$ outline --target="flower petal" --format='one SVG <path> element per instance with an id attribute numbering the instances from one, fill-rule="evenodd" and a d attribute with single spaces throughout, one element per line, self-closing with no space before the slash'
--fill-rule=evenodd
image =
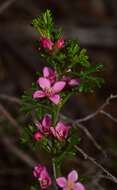
<path id="1" fill-rule="evenodd" d="M 67 182 L 66 178 L 62 177 L 58 177 L 57 179 L 56 177 L 56 181 L 57 185 L 63 188 L 64 187 L 66 187 L 67 183 Z"/>
<path id="2" fill-rule="evenodd" d="M 42 121 L 42 125 L 45 127 L 48 127 L 48 129 L 51 125 L 51 116 L 47 114 L 48 115 L 45 115 Z"/>
<path id="3" fill-rule="evenodd" d="M 78 174 L 76 170 L 72 170 L 68 175 L 68 180 L 70 180 L 74 182 L 77 181 L 78 177 Z"/>
<path id="4" fill-rule="evenodd" d="M 42 130 L 42 125 L 39 121 L 37 124 L 36 122 L 36 127 L 40 130 Z"/>
<path id="5" fill-rule="evenodd" d="M 64 187 L 63 190 L 69 190 L 69 188 L 68 187 Z"/>
<path id="6" fill-rule="evenodd" d="M 50 73 L 50 68 L 48 67 L 44 67 L 43 72 L 43 76 L 45 77 L 49 77 Z"/>
<path id="7" fill-rule="evenodd" d="M 80 79 L 72 79 L 67 83 L 71 86 L 79 85 L 80 83 Z"/>
<path id="8" fill-rule="evenodd" d="M 56 126 L 57 131 L 58 130 L 63 129 L 61 130 L 65 129 L 66 125 L 61 121 L 59 121 Z"/>
<path id="9" fill-rule="evenodd" d="M 85 190 L 85 189 L 84 185 L 80 183 L 76 183 L 74 189 L 75 190 Z"/>
<path id="10" fill-rule="evenodd" d="M 49 88 L 50 88 L 51 84 L 50 85 L 50 80 L 43 77 L 40 77 L 38 80 L 38 82 L 39 84 L 42 89 Z"/>
<path id="11" fill-rule="evenodd" d="M 45 93 L 41 90 L 38 90 L 33 93 L 33 97 L 34 99 L 38 98 L 42 98 L 45 97 Z"/>
<path id="12" fill-rule="evenodd" d="M 54 127 L 51 127 L 50 130 L 54 137 L 56 137 L 56 131 Z"/>
<path id="13" fill-rule="evenodd" d="M 55 95 L 49 97 L 49 98 L 53 103 L 57 105 L 60 101 L 60 96 L 55 94 Z"/>
<path id="14" fill-rule="evenodd" d="M 56 93 L 60 93 L 58 92 L 62 91 L 63 87 L 64 88 L 66 84 L 67 83 L 63 81 L 59 81 L 55 83 L 52 88 L 55 94 Z"/>

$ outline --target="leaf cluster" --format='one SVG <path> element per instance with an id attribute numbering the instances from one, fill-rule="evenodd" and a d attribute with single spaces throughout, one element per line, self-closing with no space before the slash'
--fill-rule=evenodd
<path id="1" fill-rule="evenodd" d="M 36 17 L 38 18 L 33 19 L 32 24 L 34 28 L 35 28 L 37 32 L 39 32 L 42 37 L 45 37 L 50 39 L 51 38 L 51 34 L 53 30 L 53 20 L 52 15 L 50 10 L 48 10 L 44 13 L 40 15 L 42 16 Z"/>

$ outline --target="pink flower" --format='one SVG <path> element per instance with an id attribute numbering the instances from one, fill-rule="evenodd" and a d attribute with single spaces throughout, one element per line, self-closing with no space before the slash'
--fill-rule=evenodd
<path id="1" fill-rule="evenodd" d="M 38 141 L 42 139 L 42 134 L 39 132 L 35 132 L 33 136 L 36 141 Z"/>
<path id="2" fill-rule="evenodd" d="M 34 177 L 37 178 L 40 184 L 40 187 L 43 189 L 48 189 L 46 188 L 52 184 L 52 183 L 51 179 L 47 171 L 45 166 L 38 164 L 40 165 L 35 166 L 33 172 Z"/>
<path id="3" fill-rule="evenodd" d="M 43 77 L 41 77 L 38 79 L 38 83 L 39 85 L 42 89 L 43 90 L 38 90 L 33 93 L 33 98 L 35 99 L 39 98 L 48 97 L 50 101 L 51 101 L 55 104 L 57 105 L 60 101 L 60 95 L 58 93 L 62 91 L 66 84 L 64 81 L 59 81 L 55 82 L 52 86 L 51 83 L 51 81 L 50 80 Z"/>
<path id="4" fill-rule="evenodd" d="M 35 178 L 39 178 L 42 171 L 47 169 L 44 167 L 46 166 L 44 166 L 40 164 L 38 164 L 38 165 L 34 167 L 33 174 Z"/>
<path id="5" fill-rule="evenodd" d="M 67 76 L 63 76 L 63 81 L 64 81 L 70 86 L 75 86 L 80 84 L 80 78 L 76 78 L 74 79 Z"/>
<path id="6" fill-rule="evenodd" d="M 42 170 L 41 174 L 40 172 L 40 177 L 38 179 L 40 183 L 40 187 L 43 189 L 47 189 L 49 185 L 50 186 L 52 183 L 51 178 L 50 177 L 47 171 L 48 170 Z"/>
<path id="7" fill-rule="evenodd" d="M 59 141 L 63 141 L 67 138 L 69 130 L 70 127 L 65 124 L 64 123 L 60 121 L 61 122 L 58 122 L 56 127 L 55 128 L 51 127 L 51 131 L 55 138 L 56 137 Z"/>
<path id="8" fill-rule="evenodd" d="M 46 78 L 50 80 L 51 84 L 53 84 L 56 80 L 56 74 L 54 70 L 49 67 L 44 67 L 43 71 L 43 75 L 45 79 Z M 38 81 L 37 80 L 37 82 L 38 82 Z"/>
<path id="9" fill-rule="evenodd" d="M 45 38 L 40 38 L 40 40 L 41 44 L 44 49 L 52 50 L 54 44 L 51 39 Z"/>
<path id="10" fill-rule="evenodd" d="M 59 48 L 59 49 L 63 47 L 64 43 L 64 39 L 63 38 L 59 38 L 61 39 L 58 39 L 56 46 L 57 44 L 57 48 Z"/>
<path id="11" fill-rule="evenodd" d="M 85 190 L 85 188 L 82 183 L 78 182 L 76 182 L 78 178 L 78 175 L 76 171 L 75 170 L 71 171 L 68 175 L 67 179 L 64 177 L 58 177 L 56 180 L 57 183 L 59 187 L 63 188 L 63 190 Z"/>
<path id="12" fill-rule="evenodd" d="M 41 133 L 47 136 L 50 134 L 50 130 L 51 124 L 52 123 L 51 116 L 47 114 L 47 115 L 44 116 L 41 122 L 39 122 L 36 124 L 37 128 L 41 131 Z"/>

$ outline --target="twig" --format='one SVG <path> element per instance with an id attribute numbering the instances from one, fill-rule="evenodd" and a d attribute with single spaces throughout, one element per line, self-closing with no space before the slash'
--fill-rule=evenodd
<path id="1" fill-rule="evenodd" d="M 11 124 L 13 126 L 16 128 L 18 133 L 21 133 L 20 127 L 16 120 L 14 119 L 10 113 L 6 110 L 2 104 L 0 104 L 0 112 Z"/>
<path id="2" fill-rule="evenodd" d="M 102 152 L 105 157 L 107 157 L 107 154 L 106 153 L 101 146 L 100 146 L 92 135 L 84 125 L 78 124 L 78 126 L 86 135 L 93 143 L 93 144 L 98 150 Z"/>
<path id="3" fill-rule="evenodd" d="M 64 115 L 60 114 L 60 116 L 63 120 L 67 120 L 68 122 L 72 124 L 72 126 L 77 127 L 78 126 L 85 134 L 93 143 L 93 144 L 98 150 L 102 152 L 105 157 L 106 157 L 106 153 L 102 148 L 96 141 L 95 139 L 85 126 L 79 123 L 75 123 L 75 121 L 71 119 Z"/>
<path id="4" fill-rule="evenodd" d="M 5 2 L 1 5 L 0 6 L 0 14 L 2 14 L 7 8 L 13 4 L 16 0 L 10 0 L 9 2 L 9 0 Z"/>
<path id="5" fill-rule="evenodd" d="M 99 168 L 107 175 L 108 179 L 109 179 L 115 183 L 117 184 L 117 178 L 114 176 L 100 164 L 92 157 L 88 155 L 88 154 L 84 152 L 84 150 L 76 146 L 75 145 L 76 150 L 82 154 L 85 160 L 86 159 L 90 161 Z"/>
<path id="6" fill-rule="evenodd" d="M 6 169 L 0 170 L 0 175 L 9 175 L 7 174 L 14 175 L 20 175 L 24 173 L 27 173 L 26 169 L 24 170 L 20 168 L 14 168 L 16 169 L 11 168 L 10 169 Z"/>
<path id="7" fill-rule="evenodd" d="M 15 97 L 6 95 L 4 94 L 0 94 L 0 99 L 6 100 L 12 102 L 13 102 L 20 105 L 22 104 L 21 100 Z"/>
<path id="8" fill-rule="evenodd" d="M 58 190 L 58 188 L 56 184 L 56 179 L 57 175 L 56 177 L 56 172 L 55 159 L 53 157 L 52 161 L 53 171 L 54 180 L 53 178 L 54 184 L 54 188 L 57 190 Z"/>
<path id="9" fill-rule="evenodd" d="M 12 143 L 9 139 L 10 138 L 5 137 L 1 137 L 1 139 L 4 144 L 7 148 L 7 149 L 13 153 L 23 161 L 29 166 L 32 167 L 36 165 L 36 161 L 35 161 L 28 155 L 21 150 Z"/>
<path id="10" fill-rule="evenodd" d="M 97 115 L 109 104 L 111 100 L 116 99 L 117 99 L 117 95 L 113 95 L 111 94 L 99 108 L 93 113 L 83 118 L 75 120 L 75 123 L 78 123 L 79 125 L 79 123 L 87 121 L 93 118 Z"/>
<path id="11" fill-rule="evenodd" d="M 114 117 L 109 113 L 102 110 L 99 112 L 101 113 L 110 119 L 114 122 L 117 123 L 117 119 Z"/>

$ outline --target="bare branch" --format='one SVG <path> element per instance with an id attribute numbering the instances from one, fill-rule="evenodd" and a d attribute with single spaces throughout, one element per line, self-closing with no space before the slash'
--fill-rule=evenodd
<path id="1" fill-rule="evenodd" d="M 98 167 L 99 168 L 107 175 L 108 179 L 112 181 L 117 184 L 117 178 L 114 176 L 100 164 L 92 157 L 88 155 L 88 154 L 84 152 L 84 150 L 77 146 L 75 146 L 76 150 L 82 154 L 84 158 L 84 159 L 88 160 Z"/>
<path id="2" fill-rule="evenodd" d="M 72 126 L 77 127 L 79 127 L 85 134 L 93 143 L 93 144 L 98 150 L 102 152 L 105 157 L 107 156 L 106 153 L 102 148 L 97 142 L 95 139 L 85 126 L 79 123 L 77 123 L 73 120 L 64 115 L 60 114 L 60 116 L 63 120 L 67 120 L 68 122 L 72 124 Z"/>
<path id="3" fill-rule="evenodd" d="M 117 99 L 117 95 L 113 95 L 111 94 L 105 101 L 96 111 L 89 115 L 83 118 L 75 120 L 75 123 L 79 123 L 87 121 L 93 118 L 97 115 L 109 104 L 111 100 L 116 99 Z"/>
<path id="4" fill-rule="evenodd" d="M 22 132 L 21 131 L 19 124 L 17 122 L 12 116 L 4 107 L 1 103 L 0 106 L 0 113 L 10 122 L 12 126 L 16 128 L 18 133 Z"/>
<path id="5" fill-rule="evenodd" d="M 7 8 L 13 4 L 16 0 L 9 0 L 5 2 L 1 5 L 0 6 L 0 14 L 2 14 Z"/>
<path id="6" fill-rule="evenodd" d="M 9 101 L 20 105 L 22 104 L 21 100 L 15 97 L 6 95 L 7 94 L 0 94 L 0 99 Z"/>
<path id="7" fill-rule="evenodd" d="M 105 157 L 107 157 L 107 154 L 106 153 L 101 146 L 100 146 L 92 135 L 84 125 L 78 124 L 78 126 L 86 135 L 93 143 L 93 144 L 98 150 L 102 152 Z"/>
<path id="8" fill-rule="evenodd" d="M 52 161 L 53 173 L 54 178 L 53 176 L 54 186 L 54 188 L 57 190 L 58 190 L 58 188 L 56 184 L 56 179 L 57 175 L 56 177 L 56 172 L 55 159 L 53 157 Z"/>
<path id="9" fill-rule="evenodd" d="M 1 139 L 3 143 L 9 151 L 10 151 L 18 157 L 23 161 L 29 166 L 32 167 L 36 165 L 36 161 L 35 161 L 28 155 L 21 150 L 12 143 L 9 139 L 10 138 L 5 137 L 1 137 Z"/>
<path id="10" fill-rule="evenodd" d="M 117 119 L 114 117 L 109 113 L 102 110 L 99 112 L 101 113 L 110 119 L 114 122 L 117 123 Z"/>

